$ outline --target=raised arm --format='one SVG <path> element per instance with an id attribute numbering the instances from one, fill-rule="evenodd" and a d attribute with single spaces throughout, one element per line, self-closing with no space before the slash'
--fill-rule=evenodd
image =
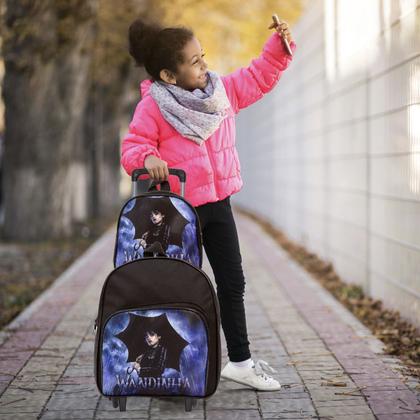
<path id="1" fill-rule="evenodd" d="M 227 94 L 235 113 L 237 113 L 242 109 L 247 107 L 260 99 L 267 93 L 272 90 L 279 80 L 284 70 L 286 70 L 293 58 L 287 52 L 280 35 L 278 32 L 273 32 L 264 45 L 262 52 L 258 58 L 253 59 L 248 67 L 242 67 L 229 74 L 222 77 Z M 296 48 L 295 42 L 291 40 L 290 44 L 293 54 Z"/>
<path id="2" fill-rule="evenodd" d="M 158 148 L 158 142 L 159 134 L 158 127 L 155 120 L 148 110 L 148 100 L 144 97 L 137 105 L 132 120 L 129 125 L 129 131 L 122 140 L 121 149 L 121 164 L 130 177 L 134 169 L 143 168 L 145 159 L 149 154 L 153 154 L 161 158 Z"/>

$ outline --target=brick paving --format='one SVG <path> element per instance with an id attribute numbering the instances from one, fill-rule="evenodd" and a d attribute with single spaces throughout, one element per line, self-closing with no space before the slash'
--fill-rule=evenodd
<path id="1" fill-rule="evenodd" d="M 267 360 L 277 371 L 276 376 L 284 386 L 278 392 L 257 392 L 244 386 L 221 379 L 217 392 L 212 397 L 198 402 L 191 412 L 185 412 L 182 400 L 147 398 L 127 398 L 127 412 L 121 412 L 113 408 L 109 400 L 98 393 L 93 376 L 93 321 L 96 315 L 101 287 L 112 267 L 112 258 L 115 235 L 114 227 L 94 245 L 0 335 L 0 419 L 7 419 L 218 419 L 340 419 L 355 420 L 420 419 L 419 395 L 413 391 L 417 383 L 413 380 L 405 384 L 398 370 L 398 359 L 381 354 L 382 344 L 348 311 L 294 262 L 254 222 L 236 212 L 246 280 L 246 295 L 247 321 L 253 358 Z M 322 386 L 328 378 L 347 383 L 346 387 Z M 205 258 L 203 269 L 214 281 L 209 263 Z M 225 343 L 222 336 L 223 366 L 227 358 Z"/>

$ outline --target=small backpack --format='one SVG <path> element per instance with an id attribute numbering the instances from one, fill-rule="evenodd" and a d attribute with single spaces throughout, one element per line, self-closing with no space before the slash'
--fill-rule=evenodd
<path id="1" fill-rule="evenodd" d="M 139 194 L 134 188 L 133 196 L 125 203 L 120 212 L 118 219 L 117 232 L 114 253 L 114 268 L 123 264 L 141 258 L 149 252 L 175 258 L 183 259 L 201 268 L 202 264 L 202 237 L 199 219 L 193 206 L 181 196 L 170 191 L 170 184 L 166 181 L 162 182 L 160 191 L 155 188 L 155 182 L 152 186 L 149 180 L 139 180 L 138 177 L 143 174 L 142 170 L 135 170 L 132 175 L 133 183 L 144 187 Z M 170 169 L 178 175 L 178 170 Z M 152 245 L 155 241 L 160 243 Z"/>

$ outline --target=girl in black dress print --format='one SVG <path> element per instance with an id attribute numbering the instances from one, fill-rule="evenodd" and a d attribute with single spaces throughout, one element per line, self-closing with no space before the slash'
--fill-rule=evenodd
<path id="1" fill-rule="evenodd" d="M 153 377 L 157 377 L 161 376 L 165 369 L 167 357 L 167 348 L 160 343 L 161 337 L 156 331 L 147 331 L 145 339 L 149 347 L 145 352 L 137 357 L 135 362 L 133 362 L 133 367 L 137 372 L 139 376 Z"/>
<path id="2" fill-rule="evenodd" d="M 141 246 L 146 250 L 150 250 L 154 252 L 160 252 L 165 255 L 169 244 L 170 231 L 171 229 L 170 225 L 165 222 L 165 215 L 159 210 L 156 209 L 151 212 L 150 218 L 154 226 L 149 230 L 143 233 L 143 234 L 139 241 Z"/>

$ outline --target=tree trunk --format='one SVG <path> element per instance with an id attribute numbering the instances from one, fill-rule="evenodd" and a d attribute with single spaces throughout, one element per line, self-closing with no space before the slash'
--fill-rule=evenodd
<path id="1" fill-rule="evenodd" d="M 126 62 L 118 71 L 114 71 L 107 84 L 96 83 L 92 84 L 86 110 L 85 139 L 85 149 L 89 151 L 89 193 L 90 197 L 89 204 L 89 217 L 98 217 L 107 215 L 122 204 L 120 193 L 121 172 L 120 157 L 120 147 L 121 127 L 122 122 L 127 111 L 126 106 L 127 98 L 133 90 L 132 79 L 132 71 Z"/>
<path id="2" fill-rule="evenodd" d="M 8 0 L 6 12 L 6 25 L 8 33 L 4 44 L 5 58 L 4 98 L 5 106 L 4 212 L 3 235 L 5 239 L 24 240 L 36 240 L 59 237 L 71 234 L 73 221 L 86 219 L 87 172 L 85 152 L 83 146 L 84 111 L 90 82 L 88 76 L 91 56 L 88 52 L 93 36 L 93 25 L 96 0 L 75 0 L 59 1 L 35 0 L 31 2 L 19 2 Z"/>

